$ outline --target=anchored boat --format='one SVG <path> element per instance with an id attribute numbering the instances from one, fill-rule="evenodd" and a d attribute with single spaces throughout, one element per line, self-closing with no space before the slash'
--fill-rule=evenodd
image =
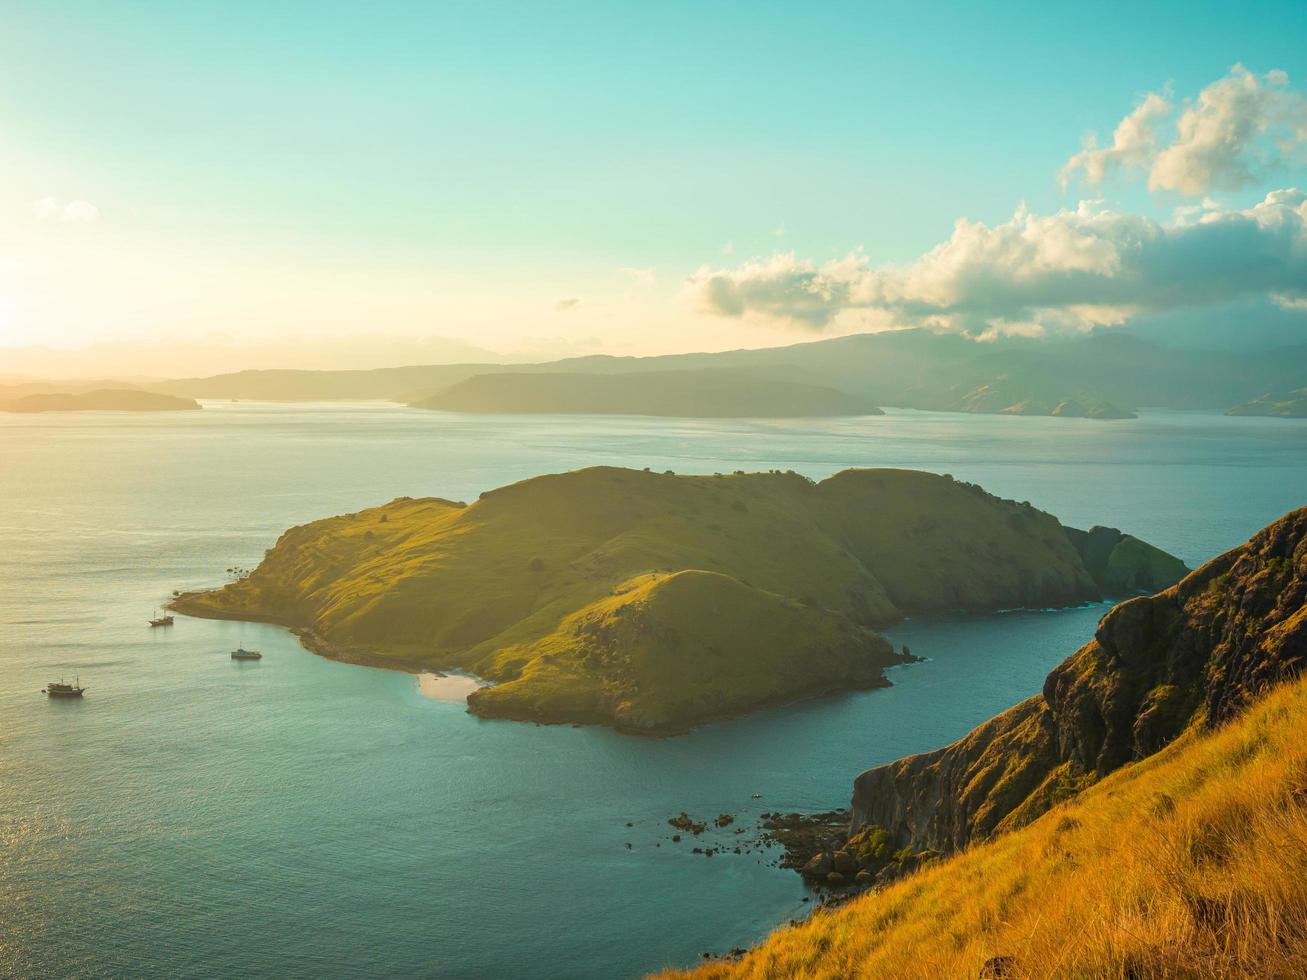
<path id="1" fill-rule="evenodd" d="M 259 651 L 246 649 L 242 646 L 231 652 L 231 658 L 238 660 L 257 660 L 262 658 L 262 654 Z"/>
<path id="2" fill-rule="evenodd" d="M 156 609 L 156 615 L 148 621 L 151 628 L 171 626 L 174 624 L 174 616 L 170 614 L 159 615 L 159 611 Z"/>
<path id="3" fill-rule="evenodd" d="M 81 697 L 87 688 L 80 686 L 80 679 L 76 678 L 74 684 L 68 684 L 62 681 L 48 683 L 47 688 L 42 692 L 53 698 L 57 697 L 62 698 Z"/>

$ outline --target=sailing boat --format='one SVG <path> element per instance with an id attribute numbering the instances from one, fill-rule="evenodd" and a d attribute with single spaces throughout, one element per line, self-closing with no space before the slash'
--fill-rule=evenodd
<path id="1" fill-rule="evenodd" d="M 149 619 L 149 626 L 152 628 L 170 626 L 174 625 L 174 616 L 170 614 L 159 615 L 159 610 L 156 609 L 154 618 Z"/>
<path id="2" fill-rule="evenodd" d="M 72 685 L 62 682 L 50 682 L 42 692 L 53 698 L 58 697 L 63 698 L 82 697 L 86 689 L 80 685 L 79 676 Z"/>

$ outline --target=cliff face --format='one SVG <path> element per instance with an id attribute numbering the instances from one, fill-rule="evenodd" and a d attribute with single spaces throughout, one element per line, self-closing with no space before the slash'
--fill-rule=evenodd
<path id="1" fill-rule="evenodd" d="M 1104 617 L 1093 639 L 1049 674 L 1042 692 L 983 725 L 953 745 L 864 772 L 854 782 L 853 831 L 883 826 L 897 843 L 917 849 L 954 850 L 997 832 L 1023 825 L 1057 803 L 1127 763 L 1155 753 L 1191 726 L 1213 726 L 1225 721 L 1275 683 L 1297 675 L 1307 664 L 1307 509 L 1303 507 L 1264 529 L 1246 544 L 1216 558 L 1164 592 L 1123 602 Z"/>

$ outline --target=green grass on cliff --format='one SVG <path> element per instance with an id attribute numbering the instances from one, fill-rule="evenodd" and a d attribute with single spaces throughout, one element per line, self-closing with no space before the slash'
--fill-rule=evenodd
<path id="1" fill-rule="evenodd" d="M 1030 824 L 792 927 L 780 930 L 738 961 L 717 962 L 690 973 L 667 974 L 664 980 L 896 980 L 1001 977 L 1011 980 L 1067 978 L 1210 978 L 1307 976 L 1307 740 L 1307 680 L 1278 688 L 1228 725 L 1206 735 L 1198 727 L 1158 754 L 1118 771 Z"/>
<path id="2" fill-rule="evenodd" d="M 889 648 L 867 631 L 909 613 L 1078 602 L 1098 596 L 1098 588 L 1055 518 L 943 476 L 900 470 L 847 471 L 817 485 L 793 473 L 682 476 L 609 468 L 595 468 L 525 481 L 487 493 L 471 506 L 439 499 L 403 500 L 289 530 L 250 577 L 218 591 L 185 596 L 175 605 L 184 613 L 267 620 L 305 629 L 323 646 L 409 666 L 428 665 L 469 670 L 500 684 L 474 698 L 474 711 L 518 717 L 601 720 L 642 728 L 667 728 L 784 697 L 874 682 L 876 668 L 889 662 Z"/>

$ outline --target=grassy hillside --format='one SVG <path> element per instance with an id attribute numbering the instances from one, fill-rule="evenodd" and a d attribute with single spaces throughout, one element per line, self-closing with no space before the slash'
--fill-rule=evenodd
<path id="1" fill-rule="evenodd" d="M 1049 385 L 1036 378 L 1016 378 L 1005 374 L 964 393 L 956 401 L 954 410 L 983 414 L 999 414 L 1108 419 L 1135 418 L 1134 413 L 1113 404 L 1100 394 L 1071 384 Z"/>
<path id="2" fill-rule="evenodd" d="M 142 412 L 198 410 L 201 406 L 191 399 L 137 390 L 119 389 L 102 389 L 76 393 L 50 393 L 30 394 L 0 403 L 0 411 L 27 413 L 81 411 L 117 411 Z"/>
<path id="3" fill-rule="evenodd" d="M 1307 388 L 1299 388 L 1274 395 L 1268 394 L 1233 407 L 1226 414 L 1234 416 L 1256 416 L 1294 418 L 1307 418 Z"/>
<path id="4" fill-rule="evenodd" d="M 1307 507 L 1289 514 L 1164 592 L 1123 603 L 1103 618 L 1096 637 L 1051 672 L 1042 693 L 991 720 L 949 747 L 867 771 L 855 781 L 851 837 L 836 854 L 816 854 L 804 872 L 841 886 L 856 871 L 879 888 L 774 936 L 740 962 L 711 966 L 700 977 L 1003 977 L 1302 976 L 1307 956 L 1307 719 Z"/>
<path id="5" fill-rule="evenodd" d="M 415 402 L 415 407 L 460 412 L 522 414 L 623 414 L 678 417 L 803 417 L 877 415 L 883 412 L 867 399 L 828 387 L 756 376 L 746 372 L 727 370 L 704 370 L 618 374 L 512 373 L 477 375 Z"/>
<path id="6" fill-rule="evenodd" d="M 528 480 L 487 493 L 471 506 L 439 499 L 404 500 L 288 530 L 252 575 L 217 591 L 184 596 L 174 604 L 182 613 L 272 621 L 303 630 L 309 647 L 329 655 L 410 669 L 425 666 L 466 669 L 498 683 L 469 702 L 477 713 L 554 721 L 602 721 L 633 729 L 668 730 L 773 701 L 883 681 L 879 669 L 894 661 L 889 647 L 871 631 L 912 612 L 1068 604 L 1099 597 L 1104 591 L 1071 535 L 1052 516 L 947 477 L 904 470 L 847 471 L 817 485 L 794 473 L 688 476 L 598 468 Z M 1173 582 L 1184 566 L 1119 532 L 1118 547 L 1147 579 L 1159 569 Z"/>
<path id="7" fill-rule="evenodd" d="M 832 980 L 936 980 L 940 978 L 1210 978 L 1307 976 L 1307 739 L 1307 682 L 1298 681 L 1278 689 L 1214 733 L 1195 729 L 1151 758 L 1123 769 L 1017 832 L 1009 833 L 790 928 L 782 929 L 740 960 L 715 962 L 692 973 L 670 973 L 670 977 Z"/>
<path id="8" fill-rule="evenodd" d="M 946 851 L 1029 821 L 1068 793 L 1166 745 L 1193 724 L 1226 719 L 1267 684 L 1291 676 L 1307 664 L 1307 508 L 1287 515 L 1241 546 L 1212 561 L 1162 593 L 1121 603 L 1103 618 L 1092 640 L 1048 674 L 1042 693 L 989 722 L 951 746 L 869 770 L 854 781 L 854 826 L 883 826 L 896 845 Z"/>

